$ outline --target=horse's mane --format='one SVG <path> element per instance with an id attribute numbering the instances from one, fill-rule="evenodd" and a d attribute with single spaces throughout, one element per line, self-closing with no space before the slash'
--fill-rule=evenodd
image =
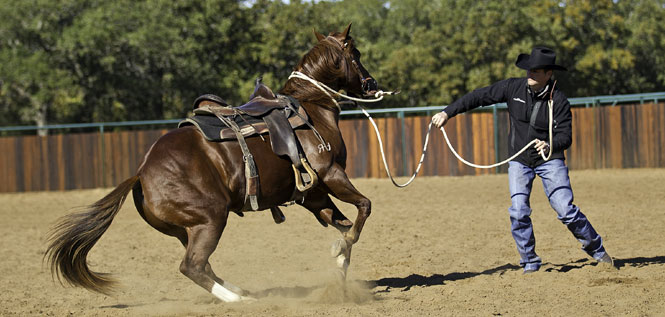
<path id="1" fill-rule="evenodd" d="M 307 53 L 305 54 L 296 67 L 295 70 L 303 73 L 310 77 L 315 79 L 334 89 L 339 89 L 342 82 L 345 78 L 350 68 L 344 58 L 344 53 L 339 41 L 331 35 L 320 41 Z M 322 105 L 333 105 L 330 101 L 330 97 L 314 85 L 301 79 L 287 81 L 285 85 L 280 91 L 280 93 L 292 96 L 297 99 L 302 101 L 307 100 Z M 353 46 L 353 40 L 349 38 L 348 44 Z"/>

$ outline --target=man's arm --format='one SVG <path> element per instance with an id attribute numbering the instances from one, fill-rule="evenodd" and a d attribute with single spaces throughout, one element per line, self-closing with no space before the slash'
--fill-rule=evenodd
<path id="1" fill-rule="evenodd" d="M 445 124 L 449 118 L 451 118 L 458 114 L 483 106 L 487 106 L 506 101 L 505 93 L 511 79 L 503 80 L 489 86 L 477 89 L 465 95 L 448 106 L 440 113 L 433 116 L 432 121 L 435 126 L 439 128 Z"/>

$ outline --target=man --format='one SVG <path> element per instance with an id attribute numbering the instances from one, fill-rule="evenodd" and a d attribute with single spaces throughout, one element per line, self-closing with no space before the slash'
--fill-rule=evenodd
<path id="1" fill-rule="evenodd" d="M 558 213 L 558 218 L 582 244 L 582 249 L 599 263 L 613 266 L 613 260 L 604 249 L 602 240 L 585 216 L 573 202 L 573 194 L 568 174 L 568 169 L 564 162 L 564 151 L 572 144 L 571 114 L 570 105 L 565 95 L 556 87 L 552 77 L 554 70 L 567 71 L 566 67 L 555 64 L 556 56 L 554 51 L 545 47 L 535 47 L 530 54 L 520 54 L 517 59 L 516 66 L 526 71 L 526 78 L 512 78 L 500 81 L 487 87 L 477 89 L 456 101 L 434 116 L 432 120 L 436 127 L 442 127 L 449 118 L 475 108 L 503 102 L 507 103 L 510 118 L 509 149 L 511 157 L 534 139 L 539 140 L 533 146 L 509 162 L 508 177 L 512 204 L 509 210 L 512 234 L 521 258 L 520 263 L 526 274 L 538 271 L 542 263 L 535 251 L 535 239 L 530 215 L 531 211 L 529 200 L 534 179 L 536 175 L 541 177 L 545 193 L 552 207 Z M 553 99 L 553 129 L 552 144 L 549 144 L 549 113 L 547 103 L 550 98 Z M 546 162 L 541 153 L 546 157 L 551 155 Z"/>

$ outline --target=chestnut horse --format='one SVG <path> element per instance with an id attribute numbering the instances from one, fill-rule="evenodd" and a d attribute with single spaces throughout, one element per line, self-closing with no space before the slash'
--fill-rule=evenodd
<path id="1" fill-rule="evenodd" d="M 239 145 L 236 141 L 208 142 L 193 125 L 169 131 L 155 142 L 146 155 L 135 176 L 124 181 L 110 193 L 81 212 L 65 216 L 53 228 L 45 256 L 51 266 L 52 274 L 72 285 L 103 293 L 111 292 L 113 281 L 104 274 L 90 271 L 86 259 L 89 251 L 107 230 L 131 189 L 137 210 L 144 220 L 156 230 L 179 239 L 186 251 L 179 268 L 184 275 L 223 301 L 230 302 L 251 299 L 250 294 L 216 276 L 209 262 L 209 258 L 216 248 L 231 212 L 242 214 L 245 203 L 245 181 L 243 156 Z M 331 225 L 340 231 L 343 238 L 333 244 L 333 253 L 343 279 L 349 264 L 352 245 L 357 242 L 370 211 L 370 201 L 353 186 L 345 172 L 346 150 L 338 125 L 340 109 L 335 100 L 311 82 L 298 78 L 290 78 L 278 93 L 296 98 L 306 110 L 313 128 L 294 130 L 310 164 L 320 180 L 298 203 L 310 211 L 324 226 Z M 377 89 L 376 82 L 360 63 L 360 55 L 349 33 L 350 25 L 342 33 L 334 32 L 326 36 L 314 31 L 319 42 L 301 60 L 295 69 L 318 82 L 357 97 L 367 96 Z M 246 140 L 255 160 L 259 175 L 259 210 L 274 208 L 289 201 L 296 185 L 290 161 L 274 154 L 268 141 L 252 136 Z M 357 207 L 357 217 L 354 223 L 347 219 L 333 203 L 330 195 Z M 321 147 L 321 138 L 327 143 Z"/>

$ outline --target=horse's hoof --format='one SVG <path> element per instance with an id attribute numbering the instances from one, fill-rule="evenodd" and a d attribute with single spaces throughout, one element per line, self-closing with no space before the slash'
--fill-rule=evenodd
<path id="1" fill-rule="evenodd" d="M 242 301 L 242 296 L 217 283 L 214 283 L 214 284 L 211 291 L 212 294 L 224 302 L 237 302 Z M 230 287 L 236 288 L 238 287 L 236 287 L 227 283 L 227 285 L 232 286 Z"/>
<path id="2" fill-rule="evenodd" d="M 342 239 L 339 239 L 334 242 L 333 243 L 331 249 L 331 255 L 332 257 L 336 257 L 341 254 L 345 253 L 348 247 L 346 240 Z"/>

